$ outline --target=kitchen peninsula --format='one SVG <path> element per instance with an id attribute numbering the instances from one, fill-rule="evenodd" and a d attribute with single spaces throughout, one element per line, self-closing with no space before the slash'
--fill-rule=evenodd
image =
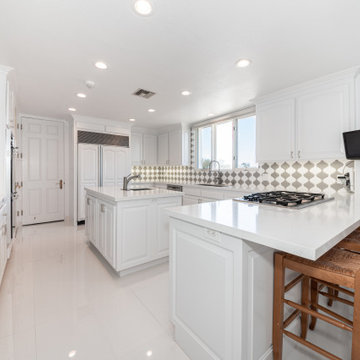
<path id="1" fill-rule="evenodd" d="M 182 202 L 182 193 L 164 189 L 142 188 L 134 188 L 126 191 L 117 186 L 106 186 L 102 187 L 86 187 L 86 215 L 85 224 L 87 237 L 90 242 L 119 274 L 120 276 L 167 260 L 169 245 L 169 219 L 164 210 L 169 207 L 180 206 Z"/>
<path id="2" fill-rule="evenodd" d="M 175 329 L 175 340 L 191 359 L 214 360 L 232 360 L 239 359 L 268 360 L 272 358 L 273 252 L 279 250 L 313 260 L 317 259 L 354 230 L 360 226 L 360 199 L 358 195 L 350 194 L 330 201 L 300 209 L 295 209 L 227 200 L 169 209 L 170 221 L 171 318 Z M 294 278 L 295 273 L 289 272 L 286 276 L 286 283 Z M 284 358 L 299 359 L 295 356 L 286 354 Z M 295 287 L 292 296 L 298 297 Z M 290 314 L 286 311 L 285 318 Z"/>

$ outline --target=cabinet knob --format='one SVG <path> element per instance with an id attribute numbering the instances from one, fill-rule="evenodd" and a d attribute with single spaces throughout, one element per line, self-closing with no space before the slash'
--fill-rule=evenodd
<path id="1" fill-rule="evenodd" d="M 301 153 L 299 149 L 298 152 L 298 158 L 302 157 L 301 156 L 300 157 Z"/>
<path id="2" fill-rule="evenodd" d="M 294 157 L 294 152 L 292 150 L 290 153 L 291 159 L 295 158 Z"/>

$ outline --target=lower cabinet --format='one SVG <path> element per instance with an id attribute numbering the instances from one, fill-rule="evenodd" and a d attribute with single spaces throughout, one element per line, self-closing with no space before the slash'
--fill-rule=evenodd
<path id="1" fill-rule="evenodd" d="M 272 354 L 272 311 L 273 277 L 273 249 L 255 245 L 241 239 L 222 234 L 216 231 L 171 218 L 170 223 L 170 267 L 171 319 L 175 327 L 175 340 L 191 359 L 213 360 L 270 359 Z"/>
<path id="2" fill-rule="evenodd" d="M 168 256 L 169 246 L 169 220 L 166 211 L 167 207 L 181 206 L 181 194 L 177 197 L 146 199 L 148 200 L 137 200 L 113 202 L 87 195 L 86 202 L 86 213 L 85 228 L 87 238 L 98 250 L 114 269 L 120 273 L 131 268 L 151 262 Z"/>

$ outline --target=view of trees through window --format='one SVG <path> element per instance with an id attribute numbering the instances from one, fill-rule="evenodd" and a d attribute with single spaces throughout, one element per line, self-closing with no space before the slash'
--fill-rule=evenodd
<path id="1" fill-rule="evenodd" d="M 218 160 L 222 169 L 247 168 L 256 166 L 256 115 L 234 119 L 207 125 L 203 127 L 198 128 L 197 139 L 197 167 L 201 169 L 208 169 L 211 160 Z"/>

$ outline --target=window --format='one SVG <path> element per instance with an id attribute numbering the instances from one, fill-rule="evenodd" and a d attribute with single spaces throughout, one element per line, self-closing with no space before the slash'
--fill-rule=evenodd
<path id="1" fill-rule="evenodd" d="M 215 143 L 216 147 L 215 156 L 215 160 L 219 161 L 220 165 L 222 169 L 232 169 L 233 153 L 233 126 L 232 121 L 226 121 L 228 122 L 223 122 L 215 125 L 216 133 L 216 141 Z"/>
<path id="2" fill-rule="evenodd" d="M 254 167 L 257 165 L 256 162 L 256 116 L 251 116 L 249 117 L 237 119 L 237 150 L 236 159 L 237 163 L 236 166 L 237 168 L 248 167 Z"/>
<path id="3" fill-rule="evenodd" d="M 256 115 L 251 115 L 246 117 L 238 117 L 230 120 L 222 121 L 200 127 L 197 130 L 197 167 L 200 169 L 208 169 L 211 160 L 218 160 L 222 169 L 245 168 L 256 167 Z"/>
<path id="4" fill-rule="evenodd" d="M 198 131 L 198 160 L 197 162 L 198 168 L 207 169 L 212 158 L 212 128 L 213 127 L 209 126 L 207 127 L 199 128 Z"/>

